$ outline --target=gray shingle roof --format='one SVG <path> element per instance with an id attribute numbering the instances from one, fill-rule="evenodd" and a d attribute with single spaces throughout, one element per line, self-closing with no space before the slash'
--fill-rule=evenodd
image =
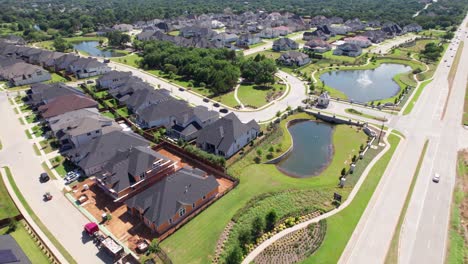
<path id="1" fill-rule="evenodd" d="M 189 108 L 188 104 L 184 101 L 169 98 L 166 100 L 160 102 L 156 104 L 152 104 L 149 106 L 139 111 L 138 115 L 140 119 L 145 121 L 149 123 L 150 122 L 156 120 L 163 119 L 167 117 L 174 116 L 177 114 L 188 110 Z"/>
<path id="2" fill-rule="evenodd" d="M 119 192 L 129 187 L 135 183 L 135 176 L 139 176 L 151 169 L 154 163 L 158 161 L 162 163 L 170 161 L 170 159 L 160 154 L 145 146 L 136 146 L 138 147 L 133 147 L 123 150 L 118 150 L 116 154 L 111 158 L 103 168 L 102 173 L 97 176 L 100 179 L 107 185 L 111 184 L 114 191 Z"/>
<path id="3" fill-rule="evenodd" d="M 83 95 L 81 91 L 61 83 L 48 84 L 44 84 L 40 83 L 41 84 L 33 84 L 30 91 L 31 103 L 34 104 L 38 104 L 44 101 L 50 100 L 59 96 L 70 94 L 74 94 Z"/>
<path id="4" fill-rule="evenodd" d="M 144 211 L 143 215 L 157 226 L 159 226 L 167 221 L 176 214 L 183 205 L 191 205 L 219 186 L 218 182 L 212 175 L 204 176 L 205 172 L 196 169 L 184 168 L 169 176 L 166 177 L 147 189 L 127 200 L 126 203 L 130 208 L 140 208 Z"/>
<path id="5" fill-rule="evenodd" d="M 4 259 L 8 261 L 2 262 L 0 260 L 0 263 L 5 263 L 26 264 L 30 264 L 31 262 L 24 252 L 12 236 L 8 234 L 4 235 L 0 235 L 0 257 L 6 258 Z"/>
<path id="6" fill-rule="evenodd" d="M 202 142 L 208 143 L 213 145 L 226 154 L 230 147 L 235 141 L 237 139 L 246 133 L 250 129 L 256 129 L 258 132 L 260 129 L 259 125 L 253 120 L 246 124 L 242 123 L 235 114 L 231 112 L 227 115 L 223 117 L 201 130 L 199 135 L 197 139 L 197 143 Z"/>

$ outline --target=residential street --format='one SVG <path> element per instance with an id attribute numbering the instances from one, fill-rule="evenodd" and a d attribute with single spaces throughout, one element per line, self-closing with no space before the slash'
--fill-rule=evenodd
<path id="1" fill-rule="evenodd" d="M 407 140 L 401 143 L 398 149 L 358 225 L 341 258 L 339 263 L 383 263 L 385 259 L 401 210 L 425 140 L 429 138 L 429 143 L 401 232 L 399 247 L 399 263 L 443 263 L 445 258 L 452 193 L 456 174 L 456 156 L 459 149 L 468 146 L 466 140 L 468 131 L 462 128 L 461 121 L 468 70 L 468 65 L 463 61 L 468 61 L 468 47 L 465 45 L 449 100 L 445 116 L 442 120 L 444 104 L 449 93 L 447 77 L 450 69 L 447 65 L 453 61 L 452 55 L 456 53 L 456 47 L 445 54 L 434 76 L 434 81 L 425 88 L 411 115 L 405 116 L 392 120 L 391 125 L 405 134 Z M 464 26 L 468 20 L 468 16 L 462 24 L 462 34 L 457 33 L 462 39 L 467 40 Z M 432 178 L 435 173 L 440 173 L 441 179 L 439 183 L 433 183 Z"/>
<path id="2" fill-rule="evenodd" d="M 61 191 L 63 184 L 60 182 L 52 180 L 46 183 L 39 183 L 39 176 L 43 171 L 41 164 L 43 160 L 35 154 L 32 145 L 34 140 L 28 140 L 25 133 L 26 126 L 20 124 L 18 117 L 20 116 L 15 114 L 12 107 L 8 101 L 6 94 L 2 92 L 0 95 L 0 120 L 2 124 L 6 124 L 0 130 L 0 137 L 3 147 L 0 151 L 0 166 L 8 166 L 11 170 L 13 176 L 18 187 L 28 203 L 38 217 L 57 239 L 69 252 L 78 263 L 112 263 L 104 252 L 100 252 L 94 244 L 82 233 L 83 227 L 88 221 L 65 197 Z M 43 194 L 48 191 L 53 195 L 53 199 L 47 202 L 43 201 Z"/>

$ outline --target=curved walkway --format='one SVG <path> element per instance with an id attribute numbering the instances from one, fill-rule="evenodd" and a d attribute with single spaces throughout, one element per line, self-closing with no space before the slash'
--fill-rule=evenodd
<path id="1" fill-rule="evenodd" d="M 362 184 L 363 184 L 374 165 L 391 147 L 388 141 L 388 135 L 391 134 L 391 128 L 383 139 L 386 145 L 384 149 L 372 160 L 366 168 L 356 184 L 352 190 L 347 200 L 339 207 L 322 215 L 286 229 L 276 234 L 272 237 L 265 241 L 248 254 L 242 262 L 242 264 L 248 264 L 254 261 L 255 257 L 259 255 L 262 251 L 275 242 L 286 235 L 306 227 L 311 224 L 330 217 L 340 212 L 346 208 L 352 202 L 359 190 Z"/>

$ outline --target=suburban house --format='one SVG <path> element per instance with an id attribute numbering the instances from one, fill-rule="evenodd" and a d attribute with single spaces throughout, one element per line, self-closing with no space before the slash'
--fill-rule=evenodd
<path id="1" fill-rule="evenodd" d="M 361 22 L 359 18 L 354 18 L 356 19 L 352 19 L 345 21 L 344 25 L 345 25 L 351 28 L 351 31 L 355 32 L 356 31 L 364 30 L 366 28 L 366 24 L 362 22 Z"/>
<path id="2" fill-rule="evenodd" d="M 0 42 L 4 42 L 9 44 L 22 45 L 26 45 L 27 43 L 22 37 L 12 34 L 7 35 L 9 36 L 2 36 L 2 39 L 1 37 Z"/>
<path id="3" fill-rule="evenodd" d="M 363 36 L 358 36 L 354 37 L 349 37 L 344 39 L 344 40 L 346 43 L 355 44 L 363 48 L 369 47 L 372 43 L 371 42 L 367 37 Z"/>
<path id="4" fill-rule="evenodd" d="M 407 33 L 410 32 L 418 32 L 422 31 L 422 27 L 419 25 L 415 23 L 413 23 L 408 25 L 407 25 L 403 27 L 403 32 Z"/>
<path id="5" fill-rule="evenodd" d="M 332 47 L 328 42 L 323 40 L 319 38 L 315 38 L 310 40 L 304 45 L 304 49 L 309 50 L 313 52 L 322 53 L 329 51 Z"/>
<path id="6" fill-rule="evenodd" d="M 331 31 L 338 35 L 346 35 L 347 33 L 352 31 L 352 30 L 349 26 L 343 25 L 331 25 L 330 27 Z"/>
<path id="7" fill-rule="evenodd" d="M 289 52 L 282 53 L 280 57 L 277 60 L 278 63 L 287 66 L 295 66 L 299 67 L 307 64 L 311 62 L 311 60 L 309 56 L 308 55 L 301 52 L 295 51 L 287 51 Z"/>
<path id="8" fill-rule="evenodd" d="M 66 129 L 70 127 L 75 124 L 76 124 L 77 120 L 88 117 L 100 116 L 98 109 L 94 108 L 85 108 L 65 113 L 48 119 L 47 124 L 50 129 L 50 133 L 55 137 L 61 130 Z"/>
<path id="9" fill-rule="evenodd" d="M 79 147 L 84 144 L 87 144 L 90 140 L 103 135 L 109 133 L 113 131 L 119 131 L 123 129 L 113 120 L 101 115 L 94 115 L 92 116 L 87 116 L 79 118 L 76 118 L 66 123 L 67 126 L 55 132 L 55 136 L 60 143 L 62 149 L 66 149 Z M 58 116 L 61 118 L 66 118 L 62 116 L 69 114 L 67 113 Z M 53 126 L 57 128 L 57 125 Z M 60 124 L 63 125 L 62 121 Z"/>
<path id="10" fill-rule="evenodd" d="M 12 237 L 8 232 L 4 235 L 0 235 L 0 256 L 1 256 L 0 260 L 2 264 L 30 264 L 32 263 L 25 253 L 22 248 L 17 242 L 14 237 Z"/>
<path id="11" fill-rule="evenodd" d="M 274 41 L 273 44 L 272 49 L 275 51 L 280 51 L 295 50 L 299 48 L 299 44 L 296 42 L 288 38 L 281 38 L 279 39 Z"/>
<path id="12" fill-rule="evenodd" d="M 100 89 L 114 89 L 121 86 L 132 76 L 132 72 L 127 72 L 117 71 L 113 70 L 113 71 L 108 72 L 103 75 L 96 80 L 97 88 Z"/>
<path id="13" fill-rule="evenodd" d="M 191 108 L 186 101 L 179 100 L 172 98 L 167 98 L 167 100 L 152 103 L 147 106 L 136 112 L 136 120 L 139 126 L 144 128 L 161 127 L 171 128 L 174 124 L 174 119 L 176 114 L 187 111 Z"/>
<path id="14" fill-rule="evenodd" d="M 119 150 L 124 150 L 131 147 L 144 146 L 149 146 L 149 142 L 142 137 L 132 132 L 117 131 L 113 131 L 91 140 L 88 143 L 64 152 L 63 154 L 72 162 L 82 169 L 87 176 L 91 176 L 101 171 L 106 164 L 111 159 L 117 154 Z"/>
<path id="15" fill-rule="evenodd" d="M 345 56 L 356 57 L 362 54 L 362 48 L 356 44 L 346 43 L 336 47 L 336 48 L 333 52 L 334 55 L 341 55 Z"/>
<path id="16" fill-rule="evenodd" d="M 290 27 L 289 29 L 287 26 L 280 26 L 272 28 L 274 30 L 278 32 L 280 36 L 285 36 L 291 33 Z"/>
<path id="17" fill-rule="evenodd" d="M 327 108 L 330 102 L 330 97 L 327 91 L 324 91 L 317 99 L 317 107 L 323 108 Z"/>
<path id="18" fill-rule="evenodd" d="M 222 45 L 225 45 L 229 43 L 235 42 L 237 41 L 239 37 L 235 34 L 233 34 L 224 32 L 219 34 L 214 37 L 214 40 L 218 41 L 222 43 Z"/>
<path id="19" fill-rule="evenodd" d="M 164 156 L 145 146 L 139 146 L 133 147 L 131 146 L 126 149 L 118 149 L 114 156 L 107 161 L 103 167 L 101 172 L 96 175 L 96 181 L 103 190 L 114 199 L 121 199 L 138 191 L 138 189 L 161 179 L 175 172 L 177 167 L 176 162 Z"/>
<path id="20" fill-rule="evenodd" d="M 268 38 L 266 39 L 272 38 L 276 38 L 280 36 L 280 31 L 275 29 L 268 27 L 264 29 L 258 34 L 261 38 Z"/>
<path id="21" fill-rule="evenodd" d="M 124 32 L 129 32 L 133 30 L 133 26 L 129 24 L 117 24 L 112 27 L 112 29 L 113 29 L 117 31 Z"/>
<path id="22" fill-rule="evenodd" d="M 200 130 L 219 119 L 219 112 L 211 110 L 204 106 L 197 106 L 195 107 L 191 107 L 187 110 L 176 114 L 173 121 L 174 124 L 168 132 L 169 136 L 170 136 L 176 139 L 181 139 L 185 141 L 190 141 L 197 137 Z"/>
<path id="23" fill-rule="evenodd" d="M 311 38 L 309 39 L 315 38 L 319 38 L 323 40 L 328 40 L 330 36 L 330 35 L 325 34 L 323 31 L 319 30 L 316 30 L 314 31 L 309 34 L 307 34 L 307 38 Z"/>
<path id="24" fill-rule="evenodd" d="M 52 65 L 50 66 L 52 70 L 56 72 L 63 71 L 68 69 L 72 62 L 76 61 L 80 58 L 78 56 L 71 54 L 66 54 L 54 60 L 54 65 Z"/>
<path id="25" fill-rule="evenodd" d="M 185 38 L 196 37 L 210 37 L 216 34 L 215 33 L 215 32 L 209 28 L 205 27 L 192 26 L 188 26 L 180 29 L 179 34 L 179 36 L 181 36 Z"/>
<path id="26" fill-rule="evenodd" d="M 381 30 L 371 30 L 364 32 L 362 35 L 366 37 L 373 43 L 380 43 L 385 40 L 387 36 L 386 33 Z"/>
<path id="27" fill-rule="evenodd" d="M 242 123 L 235 114 L 231 112 L 227 115 L 219 119 L 213 123 L 207 126 L 202 130 L 200 132 L 196 141 L 198 147 L 210 153 L 222 156 L 225 158 L 229 158 L 257 137 L 260 131 L 260 127 L 254 119 L 246 124 Z"/>
<path id="28" fill-rule="evenodd" d="M 112 69 L 104 63 L 100 62 L 97 60 L 93 58 L 80 58 L 70 63 L 67 69 L 67 72 L 72 74 L 77 78 L 79 79 L 86 78 L 103 74 L 108 72 Z"/>
<path id="29" fill-rule="evenodd" d="M 261 40 L 259 36 L 254 34 L 248 33 L 244 34 L 241 34 L 236 42 L 236 46 L 243 48 L 247 48 L 251 45 L 253 45 L 261 42 Z"/>
<path id="30" fill-rule="evenodd" d="M 147 83 L 136 77 L 132 76 L 122 83 L 124 84 L 118 86 L 114 88 L 110 88 L 108 91 L 111 96 L 123 103 L 124 102 L 129 98 L 138 90 L 145 89 L 150 90 L 154 90 L 154 87 Z"/>
<path id="31" fill-rule="evenodd" d="M 382 26 L 381 30 L 391 37 L 398 36 L 405 33 L 401 27 L 397 24 L 392 22 L 387 22 Z"/>
<path id="32" fill-rule="evenodd" d="M 44 67 L 50 67 L 54 65 L 54 61 L 64 55 L 64 53 L 44 50 L 40 50 L 41 52 L 30 56 L 28 61 L 29 63 L 38 65 Z"/>
<path id="33" fill-rule="evenodd" d="M 59 96 L 47 103 L 38 107 L 38 110 L 41 117 L 45 119 L 48 119 L 55 116 L 63 114 L 67 112 L 73 111 L 85 108 L 97 108 L 98 104 L 97 102 L 87 96 L 74 94 L 69 94 L 65 95 Z"/>
<path id="34" fill-rule="evenodd" d="M 26 63 L 22 61 L 18 61 L 18 62 L 4 66 L 0 66 L 0 79 L 8 82 L 12 86 L 19 86 L 37 83 L 47 81 L 51 79 L 51 76 L 49 72 L 38 66 Z"/>
<path id="35" fill-rule="evenodd" d="M 134 113 L 137 113 L 151 105 L 160 103 L 168 100 L 172 100 L 168 92 L 169 91 L 158 89 L 160 90 L 148 89 L 138 89 L 126 99 L 121 97 L 122 101 L 128 108 L 128 109 Z"/>
<path id="36" fill-rule="evenodd" d="M 30 89 L 25 93 L 27 94 L 29 103 L 34 107 L 36 107 L 40 105 L 49 103 L 52 100 L 57 97 L 70 94 L 84 95 L 82 91 L 66 85 L 63 83 L 56 83 L 50 84 L 39 83 L 31 85 L 31 89 Z"/>
<path id="37" fill-rule="evenodd" d="M 183 168 L 157 182 L 147 189 L 142 191 L 125 201 L 129 212 L 143 221 L 153 232 L 161 234 L 175 225 L 179 223 L 194 211 L 198 209 L 217 196 L 219 184 L 214 176 L 210 175 L 203 171 L 198 169 L 188 168 Z"/>

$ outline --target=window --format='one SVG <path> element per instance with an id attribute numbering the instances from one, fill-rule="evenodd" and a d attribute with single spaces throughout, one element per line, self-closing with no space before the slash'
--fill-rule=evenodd
<path id="1" fill-rule="evenodd" d="M 179 209 L 179 216 L 183 217 L 181 216 L 185 215 L 186 211 L 185 207 L 183 207 Z"/>
<path id="2" fill-rule="evenodd" d="M 202 200 L 205 200 L 206 198 L 205 194 L 202 198 Z"/>
<path id="3" fill-rule="evenodd" d="M 169 218 L 169 224 L 172 224 L 173 222 L 172 218 Z"/>
<path id="4" fill-rule="evenodd" d="M 192 205 L 192 208 L 196 208 L 194 207 L 196 206 L 194 202 Z"/>
<path id="5" fill-rule="evenodd" d="M 98 130 L 94 132 L 96 133 L 94 134 L 99 134 L 99 130 Z"/>

